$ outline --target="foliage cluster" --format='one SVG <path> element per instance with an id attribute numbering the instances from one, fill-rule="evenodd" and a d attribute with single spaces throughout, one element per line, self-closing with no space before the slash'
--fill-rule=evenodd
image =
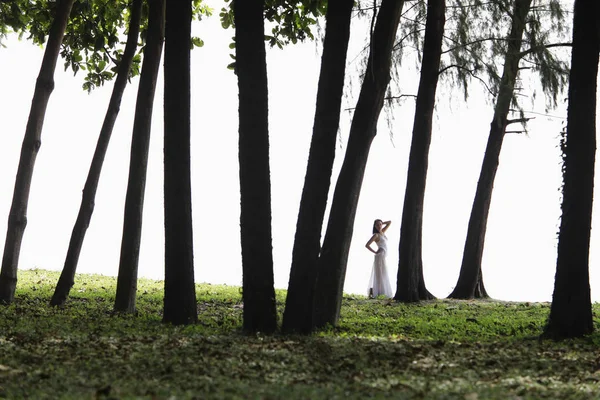
<path id="1" fill-rule="evenodd" d="M 264 16 L 265 20 L 269 26 L 265 28 L 265 32 L 270 28 L 270 34 L 265 34 L 265 40 L 271 48 L 276 46 L 280 49 L 291 43 L 295 44 L 306 39 L 314 40 L 314 35 L 311 29 L 317 25 L 317 19 L 325 15 L 327 6 L 327 0 L 266 0 L 264 6 Z M 235 19 L 233 5 L 233 1 L 225 0 L 227 6 L 222 8 L 219 15 L 221 21 L 221 25 L 224 29 L 235 28 Z M 229 54 L 233 61 L 226 67 L 231 70 L 235 70 L 235 54 Z M 234 50 L 236 45 L 234 36 L 229 46 L 230 49 Z"/>
<path id="2" fill-rule="evenodd" d="M 468 99 L 472 83 L 476 82 L 482 85 L 489 101 L 493 101 L 498 95 L 502 72 L 508 44 L 507 36 L 512 22 L 512 1 L 504 0 L 480 1 L 448 0 L 447 4 L 446 21 L 446 31 L 442 55 L 441 78 L 451 88 L 461 90 L 464 100 Z M 524 118 L 524 109 L 523 98 L 529 98 L 533 103 L 537 96 L 535 88 L 540 84 L 548 109 L 555 108 L 560 96 L 567 87 L 568 75 L 568 57 L 565 51 L 557 50 L 557 47 L 569 47 L 570 32 L 571 28 L 566 10 L 571 6 L 560 0 L 533 0 L 531 9 L 526 21 L 523 44 L 523 50 L 520 55 L 520 82 L 512 98 L 512 108 L 520 114 L 520 118 Z M 422 45 L 425 32 L 424 23 L 427 13 L 427 3 L 421 0 L 411 3 L 405 10 L 399 33 L 394 56 L 397 64 L 402 65 L 407 50 L 414 50 L 418 71 L 422 53 Z M 400 81 L 401 71 L 395 70 L 394 81 Z M 404 97 L 391 97 L 396 103 Z"/>
<path id="3" fill-rule="evenodd" d="M 498 96 L 501 79 L 501 72 L 508 45 L 507 37 L 512 21 L 511 2 L 504 0 L 466 2 L 457 0 L 449 6 L 448 18 L 451 28 L 447 37 L 444 51 L 448 56 L 442 69 L 449 74 L 450 81 L 463 89 L 464 99 L 468 97 L 469 83 L 474 79 L 483 84 L 491 98 Z M 529 70 L 529 75 L 539 79 L 542 91 L 546 98 L 548 108 L 556 108 L 559 94 L 564 91 L 567 85 L 569 69 L 567 59 L 562 52 L 553 51 L 552 46 L 566 46 L 570 33 L 570 25 L 565 23 L 567 19 L 565 11 L 567 5 L 561 4 L 561 0 L 534 0 L 526 21 L 520 67 L 521 71 Z M 514 109 L 518 110 L 523 118 L 523 108 L 518 96 L 536 96 L 535 91 L 529 90 L 529 85 L 520 84 L 513 95 L 512 104 Z"/>
<path id="4" fill-rule="evenodd" d="M 76 74 L 80 71 L 86 71 L 83 87 L 88 92 L 114 78 L 126 43 L 121 39 L 127 33 L 129 17 L 129 1 L 123 0 L 75 0 L 62 46 L 61 55 L 64 61 L 65 70 L 70 68 Z M 317 23 L 317 19 L 325 14 L 328 1 L 320 0 L 269 0 L 265 5 L 265 18 L 271 25 L 271 35 L 265 35 L 265 39 L 271 47 L 282 47 L 288 44 L 315 38 L 312 29 Z M 0 3 L 0 40 L 13 31 L 18 33 L 20 38 L 27 35 L 27 39 L 38 45 L 43 45 L 47 38 L 57 2 L 48 0 L 12 0 Z M 132 65 L 130 77 L 139 76 L 147 28 L 148 7 L 145 2 L 142 18 L 140 41 L 141 45 Z M 200 0 L 194 0 L 192 14 L 194 19 L 200 20 L 205 16 L 211 16 L 213 10 Z M 226 29 L 235 25 L 232 4 L 227 0 L 228 5 L 221 10 L 220 15 L 222 26 Z M 192 37 L 192 46 L 202 47 L 204 42 L 200 37 Z M 230 47 L 235 49 L 235 37 Z M 228 67 L 233 70 L 234 62 Z"/>
<path id="5" fill-rule="evenodd" d="M 455 399 L 557 398 L 582 399 L 600 396 L 600 368 L 596 351 L 600 338 L 598 334 L 582 339 L 558 343 L 537 340 L 549 310 L 549 304 L 511 303 L 492 301 L 434 301 L 409 305 L 355 296 L 345 296 L 339 327 L 310 336 L 245 336 L 241 334 L 241 293 L 237 287 L 202 284 L 196 286 L 199 316 L 198 324 L 184 328 L 161 324 L 162 282 L 140 279 L 137 315 L 113 315 L 111 311 L 115 285 L 115 278 L 92 275 L 78 275 L 72 296 L 63 308 L 50 308 L 48 304 L 58 273 L 35 270 L 21 272 L 15 303 L 0 309 L 0 398 L 73 399 L 86 398 L 139 399 L 246 398 L 402 398 Z M 283 307 L 285 291 L 277 291 L 278 307 Z"/>
<path id="6" fill-rule="evenodd" d="M 69 21 L 62 44 L 61 51 L 65 70 L 70 69 L 76 74 L 80 71 L 86 71 L 83 86 L 85 90 L 90 91 L 114 78 L 125 47 L 124 37 L 128 29 L 130 0 L 76 0 L 73 5 Z M 56 9 L 56 1 L 44 0 L 11 0 L 6 2 L 0 2 L 0 39 L 11 32 L 17 33 L 20 38 L 26 37 L 37 45 L 43 45 L 47 39 Z M 148 7 L 145 2 L 141 23 L 140 46 L 133 62 L 129 77 L 140 75 L 142 57 L 147 31 Z M 212 14 L 212 10 L 200 0 L 193 0 L 193 19 L 199 19 Z M 192 45 L 200 48 L 203 44 L 202 38 L 192 37 Z"/>
<path id="7" fill-rule="evenodd" d="M 272 24 L 270 35 L 265 35 L 265 39 L 272 48 L 276 46 L 281 49 L 284 45 L 308 39 L 314 39 L 312 28 L 317 22 L 317 18 L 325 15 L 327 5 L 327 1 L 321 0 L 267 0 L 265 3 L 264 19 Z M 224 0 L 229 5 L 221 9 L 220 15 L 222 27 L 226 29 L 234 26 L 235 22 L 233 4 L 228 0 Z"/>

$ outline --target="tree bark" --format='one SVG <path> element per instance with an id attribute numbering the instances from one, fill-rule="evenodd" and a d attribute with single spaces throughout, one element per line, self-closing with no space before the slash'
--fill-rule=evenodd
<path id="1" fill-rule="evenodd" d="M 178 325 L 194 323 L 197 319 L 197 311 L 194 278 L 191 186 L 190 135 L 190 64 L 192 1 L 188 0 L 166 2 L 166 35 L 164 69 L 165 73 L 164 88 L 164 188 L 165 231 L 165 288 L 163 321 Z"/>
<path id="2" fill-rule="evenodd" d="M 135 313 L 135 302 L 137 287 L 137 277 L 141 236 L 144 197 L 154 97 L 164 39 L 165 18 L 165 0 L 149 0 L 148 33 L 137 96 L 132 139 L 130 164 L 124 214 L 124 223 L 120 257 L 120 261 L 114 310 L 118 312 Z"/>
<path id="3" fill-rule="evenodd" d="M 412 302 L 435 298 L 425 287 L 423 274 L 422 251 L 422 236 L 423 214 L 429 151 L 432 134 L 432 123 L 439 72 L 445 21 L 445 0 L 428 0 L 427 15 L 419 88 L 417 94 L 415 114 L 406 188 L 404 200 L 399 249 L 399 266 L 395 299 L 399 301 Z"/>
<path id="4" fill-rule="evenodd" d="M 268 117 L 268 97 L 266 56 L 264 38 L 263 0 L 234 0 L 236 43 L 236 72 L 238 77 L 239 97 L 239 153 L 240 175 L 241 213 L 240 219 L 243 279 L 243 330 L 248 333 L 260 332 L 271 333 L 276 330 L 277 324 L 273 269 L 271 222 L 271 198 L 269 160 Z"/>
<path id="5" fill-rule="evenodd" d="M 129 28 L 126 45 L 118 68 L 117 75 L 107 110 L 99 136 L 95 151 L 84 187 L 79 212 L 72 233 L 64 265 L 50 304 L 54 306 L 59 306 L 64 304 L 74 283 L 74 279 L 82 246 L 94 209 L 95 199 L 103 164 L 113 130 L 120 108 L 122 97 L 128 82 L 128 78 L 133 59 L 136 53 L 139 33 L 143 0 L 135 0 L 131 3 Z"/>
<path id="6" fill-rule="evenodd" d="M 335 146 L 340 117 L 341 103 L 343 92 L 347 52 L 349 42 L 353 0 L 329 0 L 326 17 L 326 27 L 313 131 L 304 186 L 300 203 L 285 310 L 283 317 L 282 327 L 283 333 L 309 333 L 312 328 L 313 300 L 322 227 L 326 208 L 335 154 Z"/>
<path id="7" fill-rule="evenodd" d="M 404 2 L 400 0 L 382 0 L 374 29 L 368 63 L 352 123 L 344 161 L 337 181 L 323 245 L 319 259 L 314 301 L 314 328 L 322 328 L 328 324 L 335 325 L 339 318 L 349 249 L 352 237 L 354 221 L 363 178 L 369 151 L 372 141 L 376 134 L 377 122 L 382 108 L 386 90 L 390 79 L 391 54 Z"/>
<path id="8" fill-rule="evenodd" d="M 454 290 L 448 297 L 458 299 L 487 298 L 488 296 L 483 285 L 481 267 L 487 223 L 492 196 L 494 182 L 499 163 L 499 158 L 506 129 L 508 115 L 518 72 L 520 57 L 520 52 L 527 16 L 529 12 L 532 0 L 516 0 L 514 4 L 512 23 L 509 35 L 503 73 L 496 102 L 495 109 L 475 196 L 469 221 L 459 278 Z"/>
<path id="9" fill-rule="evenodd" d="M 573 42 L 568 103 L 568 118 L 566 132 L 566 144 L 563 148 L 563 194 L 561 222 L 558 239 L 558 252 L 554 291 L 550 313 L 544 336 L 556 339 L 580 337 L 593 332 L 593 320 L 590 294 L 589 273 L 589 252 L 593 197 L 596 138 L 597 81 L 600 45 L 600 37 L 596 34 L 600 26 L 598 19 L 600 7 L 596 2 L 576 0 L 574 7 Z"/>
<path id="10" fill-rule="evenodd" d="M 17 276 L 18 264 L 23 235 L 27 222 L 27 209 L 31 184 L 35 162 L 41 143 L 41 134 L 47 106 L 49 99 L 54 87 L 54 74 L 58 56 L 71 10 L 74 0 L 59 0 L 55 16 L 49 31 L 48 40 L 36 84 L 21 151 L 20 159 L 16 176 L 13 197 L 7 225 L 7 231 L 0 275 L 0 303 L 9 304 L 13 301 L 17 282 Z"/>

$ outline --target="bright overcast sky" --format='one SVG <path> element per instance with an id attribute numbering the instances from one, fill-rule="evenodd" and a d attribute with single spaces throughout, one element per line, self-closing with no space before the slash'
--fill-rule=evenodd
<path id="1" fill-rule="evenodd" d="M 528 135 L 508 134 L 504 144 L 491 207 L 483 264 L 484 281 L 491 297 L 506 300 L 550 301 L 552 295 L 556 256 L 556 237 L 560 212 L 560 159 L 558 138 L 566 113 L 564 107 L 550 113 L 557 118 L 538 115 L 530 122 Z M 224 31 L 219 25 L 217 8 L 214 17 L 195 24 L 195 32 L 205 40 L 205 47 L 193 50 L 192 170 L 196 281 L 242 285 L 239 228 L 239 192 L 237 150 L 237 83 L 234 75 L 224 67 L 230 62 L 228 46 L 234 31 Z M 62 269 L 70 235 L 81 200 L 81 193 L 113 84 L 87 94 L 81 88 L 83 76 L 64 71 L 60 60 L 55 87 L 48 106 L 31 192 L 27 226 L 21 251 L 20 268 Z M 440 87 L 431 148 L 424 220 L 424 271 L 427 288 L 439 298 L 448 295 L 457 281 L 468 221 L 493 110 L 473 85 L 472 101 L 464 106 L 461 95 Z M 314 42 L 268 51 L 273 232 L 276 288 L 287 288 L 295 226 L 310 141 L 320 58 Z M 393 111 L 394 121 L 391 132 L 382 114 L 378 135 L 373 142 L 357 213 L 344 291 L 365 294 L 373 256 L 364 248 L 375 218 L 391 219 L 388 263 L 393 287 L 396 281 L 400 223 L 414 108 L 409 99 Z M 94 213 L 81 255 L 78 271 L 117 275 L 137 79 L 127 88 L 104 167 Z M 0 76 L 3 95 L 0 99 L 0 160 L 3 172 L 0 177 L 0 241 L 4 241 L 19 154 L 43 50 L 12 37 L 0 51 Z M 163 278 L 162 153 L 162 79 L 155 101 L 139 273 L 152 278 Z M 332 190 L 341 164 L 349 129 L 349 112 L 343 113 Z M 598 247 L 598 236 L 592 236 L 592 298 L 597 301 L 600 296 L 594 249 Z M 403 93 L 415 94 L 418 77 L 413 70 L 406 70 L 406 82 L 401 83 Z M 354 35 L 348 59 L 354 60 L 364 40 Z M 543 113 L 543 100 L 534 109 Z M 345 107 L 353 107 L 355 100 L 348 99 Z M 356 64 L 350 65 L 347 72 L 355 73 Z"/>

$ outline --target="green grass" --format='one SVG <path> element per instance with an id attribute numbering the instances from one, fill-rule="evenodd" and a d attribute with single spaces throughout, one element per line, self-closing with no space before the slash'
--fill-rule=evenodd
<path id="1" fill-rule="evenodd" d="M 244 335 L 240 333 L 242 309 L 240 288 L 217 285 L 197 285 L 199 321 L 195 326 L 175 327 L 161 323 L 162 301 L 162 282 L 140 279 L 138 287 L 138 314 L 134 316 L 113 315 L 111 311 L 116 283 L 114 278 L 91 275 L 78 275 L 68 303 L 63 308 L 50 308 L 48 304 L 59 273 L 35 270 L 20 272 L 15 302 L 11 306 L 0 307 L 0 399 L 198 399 L 212 398 L 317 399 L 391 398 L 422 399 L 581 399 L 600 398 L 600 337 L 597 333 L 584 339 L 561 342 L 542 341 L 538 339 L 549 311 L 549 304 L 438 300 L 409 305 L 357 296 L 345 296 L 340 325 L 312 336 Z M 277 299 L 281 316 L 286 291 L 277 291 Z M 599 306 L 594 304 L 595 316 Z"/>

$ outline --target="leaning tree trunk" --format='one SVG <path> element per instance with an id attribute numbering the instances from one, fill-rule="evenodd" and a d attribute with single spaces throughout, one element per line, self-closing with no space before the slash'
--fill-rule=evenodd
<path id="1" fill-rule="evenodd" d="M 197 314 L 194 276 L 191 190 L 190 133 L 190 64 L 192 1 L 188 0 L 167 1 L 166 11 L 164 76 L 164 182 L 165 238 L 165 271 L 164 310 L 163 321 L 179 325 L 194 323 L 197 319 Z"/>
<path id="2" fill-rule="evenodd" d="M 590 295 L 589 272 L 589 252 L 592 212 L 596 142 L 597 81 L 600 45 L 599 28 L 600 6 L 595 2 L 576 0 L 574 7 L 573 42 L 568 104 L 568 119 L 566 131 L 566 142 L 563 148 L 563 195 L 561 223 L 559 232 L 557 266 L 552 304 L 548 321 L 543 335 L 555 339 L 562 339 L 582 336 L 593 332 L 593 320 Z"/>
<path id="3" fill-rule="evenodd" d="M 313 132 L 304 187 L 299 210 L 285 310 L 281 329 L 286 333 L 296 332 L 301 333 L 309 333 L 312 328 L 313 299 L 322 226 L 325 212 L 335 154 L 335 144 L 339 123 L 344 81 L 347 52 L 350 34 L 350 25 L 354 0 L 331 0 L 328 4 L 326 19 L 326 28 L 320 74 Z"/>
<path id="4" fill-rule="evenodd" d="M 432 123 L 439 72 L 445 21 L 445 0 L 428 0 L 427 15 L 420 80 L 417 96 L 412 140 L 410 154 L 406 190 L 404 200 L 399 249 L 399 266 L 395 299 L 399 301 L 411 302 L 435 298 L 426 288 L 424 283 L 422 257 L 422 233 L 424 201 L 429 151 L 432 133 Z"/>
<path id="5" fill-rule="evenodd" d="M 516 0 L 514 6 L 511 30 L 509 35 L 503 73 L 501 80 L 494 114 L 478 183 L 469 221 L 459 278 L 454 290 L 448 297 L 460 299 L 487 298 L 488 296 L 483 285 L 481 267 L 487 223 L 495 178 L 499 163 L 499 158 L 507 124 L 507 119 L 513 94 L 518 71 L 523 34 L 532 0 Z"/>
<path id="6" fill-rule="evenodd" d="M 130 20 L 127 41 L 121 60 L 118 67 L 117 75 L 105 117 L 83 191 L 82 200 L 79 211 L 72 233 L 64 265 L 50 304 L 56 306 L 64 304 L 74 283 L 74 279 L 82 246 L 94 209 L 96 193 L 103 164 L 113 130 L 119 112 L 122 97 L 128 82 L 128 77 L 133 59 L 136 53 L 138 36 L 139 36 L 141 15 L 143 0 L 134 0 L 130 9 Z"/>
<path id="7" fill-rule="evenodd" d="M 18 263 L 23 235 L 27 222 L 27 209 L 32 178 L 35 162 L 41 143 L 41 134 L 47 106 L 49 99 L 54 87 L 54 72 L 70 13 L 74 0 L 59 0 L 56 10 L 56 14 L 49 31 L 48 40 L 37 80 L 20 155 L 20 159 L 16 176 L 13 197 L 7 227 L 7 231 L 0 275 L 0 303 L 8 304 L 13 301 L 17 282 Z"/>
<path id="8" fill-rule="evenodd" d="M 361 187 L 370 147 L 376 132 L 377 122 L 382 108 L 386 90 L 390 79 L 391 54 L 404 2 L 403 0 L 382 0 L 374 29 L 367 67 L 350 130 L 348 144 L 343 164 L 337 181 L 329 217 L 327 229 L 318 263 L 317 279 L 314 300 L 314 314 L 313 323 L 315 328 L 321 328 L 328 324 L 335 325 L 339 318 L 349 249 L 352 237 L 353 226 Z"/>
<path id="9" fill-rule="evenodd" d="M 236 70 L 238 78 L 239 96 L 239 147 L 241 214 L 240 219 L 243 275 L 243 330 L 248 333 L 259 332 L 270 333 L 275 332 L 277 325 L 273 269 L 271 225 L 271 198 L 269 163 L 268 117 L 268 98 L 266 56 L 264 40 L 264 21 L 263 16 L 264 0 L 234 0 L 236 43 Z"/>
<path id="10" fill-rule="evenodd" d="M 157 79 L 164 39 L 164 32 L 165 0 L 148 0 L 149 4 L 148 31 L 136 103 L 131 149 L 131 153 L 129 173 L 125 204 L 123 233 L 121 246 L 120 261 L 114 310 L 118 312 L 135 312 L 135 300 L 137 288 L 137 276 L 142 224 L 143 208 L 153 105 Z"/>

